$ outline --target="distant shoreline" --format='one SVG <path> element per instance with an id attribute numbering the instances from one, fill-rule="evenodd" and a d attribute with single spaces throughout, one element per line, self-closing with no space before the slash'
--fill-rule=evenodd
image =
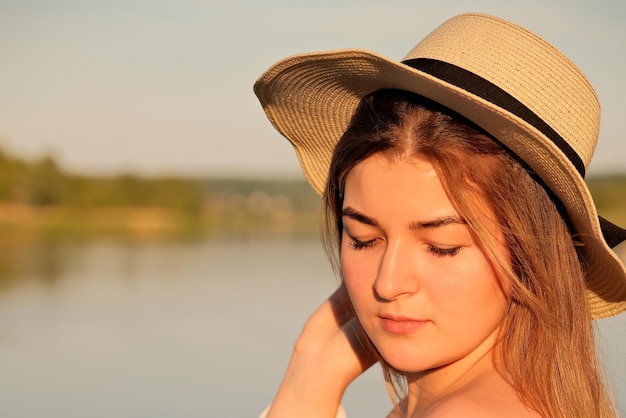
<path id="1" fill-rule="evenodd" d="M 242 210 L 217 211 L 208 208 L 199 212 L 185 213 L 173 208 L 127 206 L 105 207 L 37 206 L 6 202 L 0 204 L 0 236 L 20 234 L 42 237 L 64 238 L 81 237 L 121 237 L 148 240 L 184 238 L 205 238 L 211 236 L 238 235 L 267 235 L 286 236 L 313 235 L 317 234 L 318 216 L 317 212 L 297 212 L 289 211 L 266 213 L 252 213 Z"/>
<path id="2" fill-rule="evenodd" d="M 26 234 L 49 237 L 74 237 L 121 236 L 142 239 L 163 239 L 233 235 L 319 236 L 321 200 L 304 179 L 224 178 L 146 177 L 127 174 L 105 177 L 78 175 L 65 172 L 51 156 L 30 162 L 16 158 L 0 150 L 0 234 Z M 618 225 L 626 227 L 626 173 L 589 178 L 588 183 L 600 214 Z"/>

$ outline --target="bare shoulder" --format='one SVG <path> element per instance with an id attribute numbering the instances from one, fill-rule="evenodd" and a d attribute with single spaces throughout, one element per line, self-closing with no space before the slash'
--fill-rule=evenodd
<path id="1" fill-rule="evenodd" d="M 439 401 L 431 406 L 422 416 L 425 418 L 449 418 L 462 416 L 466 418 L 493 418 L 497 417 L 520 418 L 540 418 L 540 415 L 523 403 L 512 387 L 508 385 L 491 385 L 487 384 L 472 387 L 462 391 L 457 392 Z"/>
<path id="2" fill-rule="evenodd" d="M 518 400 L 512 402 L 507 399 L 498 399 L 491 397 L 467 396 L 456 396 L 445 400 L 434 405 L 423 415 L 423 418 L 451 418 L 455 417 L 474 418 L 499 418 L 505 416 L 509 418 L 541 418 L 538 414 Z"/>

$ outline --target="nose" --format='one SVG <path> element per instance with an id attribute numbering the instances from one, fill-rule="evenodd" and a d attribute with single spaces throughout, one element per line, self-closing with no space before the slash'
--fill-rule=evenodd
<path id="1" fill-rule="evenodd" d="M 380 298 L 384 300 L 394 300 L 403 295 L 409 295 L 418 291 L 420 286 L 419 281 L 419 266 L 417 261 L 415 248 L 412 243 L 401 240 L 389 241 L 386 247 L 378 269 L 378 273 L 373 286 L 375 294 Z"/>

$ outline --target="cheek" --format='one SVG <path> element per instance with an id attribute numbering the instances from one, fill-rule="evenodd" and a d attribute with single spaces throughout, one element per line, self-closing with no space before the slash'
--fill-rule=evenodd
<path id="1" fill-rule="evenodd" d="M 364 271 L 365 270 L 364 266 L 358 263 L 354 262 L 353 257 L 347 255 L 347 257 L 343 251 L 340 257 L 340 263 L 342 276 L 344 283 L 349 290 L 352 288 L 356 287 L 359 283 L 363 281 Z M 357 279 L 361 277 L 361 280 Z"/>
<path id="2" fill-rule="evenodd" d="M 349 296 L 354 306 L 355 310 L 359 311 L 363 304 L 369 302 L 373 295 L 373 284 L 376 274 L 376 268 L 373 261 L 373 257 L 369 258 L 360 257 L 352 252 L 346 255 L 343 252 L 340 256 L 341 269 L 343 281 Z"/>
<path id="3" fill-rule="evenodd" d="M 508 287 L 498 277 L 488 262 L 482 257 L 476 257 L 473 261 L 466 263 L 460 263 L 455 270 L 454 274 L 440 274 L 438 280 L 430 282 L 429 294 L 435 304 L 439 309 L 440 313 L 449 315 L 450 317 L 459 318 L 459 324 L 477 321 L 481 322 L 489 318 L 488 322 L 500 320 L 505 313 L 508 302 Z"/>
<path id="4" fill-rule="evenodd" d="M 495 283 L 496 278 L 490 275 L 469 283 L 465 282 L 459 283 L 455 280 L 439 283 L 431 286 L 429 294 L 434 300 L 437 306 L 447 306 L 449 310 L 457 311 L 464 310 L 469 314 L 491 310 L 492 307 L 500 311 L 507 303 L 507 296 L 500 286 Z"/>

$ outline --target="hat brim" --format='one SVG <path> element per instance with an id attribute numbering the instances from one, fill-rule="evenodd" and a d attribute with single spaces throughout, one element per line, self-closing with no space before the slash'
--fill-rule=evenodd
<path id="1" fill-rule="evenodd" d="M 605 242 L 591 194 L 584 180 L 567 156 L 544 134 L 523 119 L 485 99 L 422 71 L 367 50 L 340 50 L 297 55 L 280 61 L 263 74 L 255 84 L 254 89 L 269 119 L 276 129 L 292 143 L 305 176 L 318 194 L 323 192 L 334 146 L 347 128 L 353 114 L 362 98 L 372 92 L 384 89 L 399 89 L 419 94 L 443 105 L 474 122 L 498 140 L 529 165 L 560 200 L 566 209 L 576 234 L 576 240 L 583 243 L 586 256 L 587 282 L 589 305 L 593 318 L 601 318 L 617 314 L 626 310 L 626 272 L 621 261 Z"/>

